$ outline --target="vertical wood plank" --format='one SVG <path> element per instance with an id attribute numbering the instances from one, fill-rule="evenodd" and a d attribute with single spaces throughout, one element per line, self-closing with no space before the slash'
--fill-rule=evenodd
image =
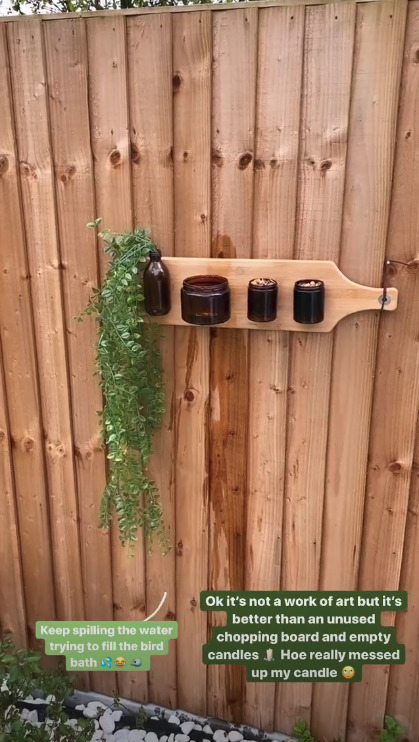
<path id="1" fill-rule="evenodd" d="M 254 200 L 253 213 L 253 258 L 292 258 L 294 241 L 298 161 L 299 130 L 304 31 L 304 7 L 259 9 L 259 20 Z M 289 333 L 270 332 L 267 324 L 267 331 L 252 332 L 249 336 L 249 418 L 250 422 L 248 464 L 245 590 L 272 590 L 280 587 L 286 434 L 286 422 Z M 266 730 L 274 728 L 275 684 L 245 682 L 244 722 Z"/>
<path id="2" fill-rule="evenodd" d="M 213 13 L 213 112 L 212 116 L 213 170 L 212 257 L 250 257 L 252 237 L 253 176 L 257 42 L 257 9 L 245 9 L 238 15 L 220 12 Z M 210 510 L 210 589 L 244 589 L 246 473 L 247 458 L 248 358 L 248 332 L 212 329 L 211 355 Z M 208 713 L 238 722 L 243 714 L 244 673 L 241 666 L 208 666 Z M 218 613 L 209 616 L 212 627 L 224 622 Z"/>
<path id="3" fill-rule="evenodd" d="M 303 79 L 299 192 L 297 210 L 297 230 L 294 258 L 327 259 L 338 261 L 342 212 L 355 14 L 355 6 L 347 3 L 337 3 L 331 5 L 306 8 L 305 48 Z M 333 337 L 329 335 L 294 333 L 291 341 L 286 476 L 286 494 L 284 520 L 282 589 L 317 589 L 319 579 L 330 382 Z M 312 685 L 291 683 L 278 686 L 276 709 L 276 726 L 281 725 L 281 730 L 290 733 L 297 718 L 310 721 Z"/>
<path id="4" fill-rule="evenodd" d="M 102 226 L 116 232 L 132 229 L 132 212 L 127 80 L 125 18 L 98 17 L 87 20 L 88 72 L 90 125 L 90 136 L 94 165 L 96 216 L 102 217 Z M 111 530 L 111 552 L 114 619 L 126 620 L 131 616 L 135 620 L 136 614 L 132 614 L 133 606 L 141 605 L 142 596 L 143 554 L 141 545 L 134 559 L 129 559 L 127 549 L 120 544 L 118 523 L 115 517 Z M 119 695 L 125 697 L 136 693 L 124 673 L 117 677 Z M 97 246 L 101 283 L 105 277 L 108 265 L 108 257 L 103 250 L 103 242 Z M 146 687 L 146 678 L 141 677 L 142 688 Z"/>
<path id="5" fill-rule="evenodd" d="M 173 255 L 173 133 L 172 108 L 172 16 L 151 15 L 128 19 L 128 42 L 129 88 L 131 143 L 133 154 L 132 176 L 134 220 L 136 224 L 150 228 L 153 239 L 165 255 Z M 172 543 L 175 534 L 174 495 L 174 433 L 171 415 L 174 391 L 174 328 L 166 328 L 161 346 L 166 392 L 166 412 L 161 431 L 155 436 L 152 472 L 158 485 L 167 534 Z M 164 592 L 169 592 L 164 608 L 168 617 L 175 615 L 175 574 L 174 551 L 163 557 L 159 554 L 157 545 L 147 560 L 144 598 L 150 613 L 157 607 Z M 150 697 L 167 705 L 175 699 L 176 680 L 175 649 L 172 643 L 168 657 L 154 658 L 150 676 Z"/>
<path id="6" fill-rule="evenodd" d="M 418 258 L 419 224 L 417 207 L 419 196 L 419 131 L 416 125 L 419 113 L 419 67 L 417 63 L 419 44 L 419 2 L 410 2 L 408 8 L 407 29 L 404 58 L 392 205 L 387 253 L 391 257 L 397 248 L 399 259 L 405 262 Z M 418 522 L 419 500 L 419 428 L 417 427 L 408 507 L 400 588 L 408 591 L 408 611 L 397 616 L 397 639 L 406 646 L 406 661 L 404 665 L 390 668 L 390 674 L 386 713 L 393 715 L 403 726 L 406 738 L 414 742 L 418 741 L 418 683 L 417 646 L 419 629 L 418 555 L 419 541 Z M 414 264 L 408 270 L 398 265 L 397 276 L 394 281 L 403 297 L 404 317 L 400 322 L 400 327 L 404 327 L 404 321 L 417 326 L 418 308 L 418 271 Z"/>
<path id="7" fill-rule="evenodd" d="M 43 56 L 43 44 L 41 21 L 23 21 L 18 24 L 10 24 L 7 30 L 8 34 L 17 141 L 20 164 L 21 182 L 30 272 L 33 278 L 32 294 L 36 319 L 35 327 L 45 441 L 46 461 L 51 517 L 52 545 L 56 594 L 57 618 L 65 620 L 82 619 L 84 614 L 78 523 L 78 509 L 73 462 L 73 449 L 69 397 L 69 381 L 66 360 L 60 274 L 60 259 L 57 241 L 52 167 L 48 127 L 47 92 Z"/>
<path id="8" fill-rule="evenodd" d="M 414 441 L 419 397 L 417 295 L 417 276 L 398 265 L 393 281 L 400 289 L 401 302 L 396 316 L 389 323 L 384 315 L 381 320 L 376 367 L 367 481 L 360 568 L 359 589 L 398 589 L 399 585 L 405 528 L 414 449 Z M 406 58 L 402 105 L 399 122 L 399 143 L 394 178 L 393 199 L 386 256 L 407 262 L 418 255 L 414 235 L 417 230 L 416 195 L 417 181 L 412 154 L 417 143 L 414 134 L 415 87 L 410 87 L 415 77 Z M 388 667 L 365 667 L 362 693 L 357 689 L 351 689 L 348 718 L 348 739 L 352 741 L 360 736 L 371 739 L 382 725 L 385 710 L 388 681 Z M 397 74 L 402 59 L 403 27 L 399 33 L 399 43 L 393 54 L 393 74 Z M 414 64 L 417 48 L 409 35 L 406 51 Z M 386 623 L 394 623 L 394 616 L 386 616 Z M 386 95 L 390 93 L 387 78 L 385 87 Z M 406 98 L 406 84 L 412 97 Z M 406 129 L 411 124 L 413 129 Z"/>
<path id="9" fill-rule="evenodd" d="M 102 226 L 115 232 L 131 229 L 132 223 L 132 214 L 130 168 L 130 148 L 128 116 L 126 46 L 125 21 L 123 17 L 98 17 L 87 19 L 86 24 L 88 49 L 90 129 L 91 145 L 94 161 L 96 216 L 102 218 Z M 100 247 L 99 261 L 102 281 L 107 268 L 108 258 Z"/>
<path id="10" fill-rule="evenodd" d="M 380 285 L 385 251 L 390 198 L 401 57 L 406 6 L 404 2 L 379 3 L 367 9 L 359 8 L 357 22 L 346 172 L 347 187 L 345 196 L 340 265 L 343 272 L 354 281 L 369 285 Z M 379 316 L 378 312 L 348 316 L 337 326 L 335 338 L 330 407 L 328 453 L 323 527 L 321 588 L 327 590 L 356 590 L 359 563 L 371 410 Z M 314 690 L 312 724 L 313 733 L 328 738 L 346 737 L 346 717 L 349 686 L 318 683 Z"/>
<path id="11" fill-rule="evenodd" d="M 202 662 L 202 646 L 207 640 L 207 614 L 200 610 L 200 592 L 208 587 L 208 441 L 209 381 L 209 328 L 175 328 L 176 407 L 176 585 L 179 632 L 177 643 L 177 668 L 178 706 L 201 715 L 206 715 L 206 691 L 207 669 Z M 173 18 L 174 114 L 175 256 L 209 257 L 211 253 L 210 219 L 211 215 L 211 77 L 212 19 L 209 13 L 201 12 L 192 14 L 178 14 Z"/>
<path id="12" fill-rule="evenodd" d="M 95 233 L 85 227 L 94 217 L 95 213 L 87 88 L 87 47 L 84 21 L 71 19 L 45 24 L 46 57 L 49 89 L 50 128 L 55 174 L 60 246 L 62 264 L 66 333 L 69 360 L 76 475 L 79 498 L 81 553 L 84 587 L 85 620 L 113 620 L 110 538 L 108 533 L 98 529 L 100 503 L 105 484 L 105 457 L 102 449 L 97 411 L 102 407 L 102 395 L 95 375 L 95 347 L 97 336 L 95 317 L 88 317 L 80 324 L 74 319 L 87 305 L 92 290 L 98 283 Z M 94 690 L 115 694 L 115 675 L 111 673 L 92 673 L 91 684 Z"/>
<path id="13" fill-rule="evenodd" d="M 29 278 L 19 190 L 13 122 L 13 111 L 9 81 L 9 68 L 6 46 L 6 24 L 0 28 L 0 95 L 3 103 L 0 109 L 0 148 L 2 164 L 0 178 L 0 243 L 8 248 L 0 249 L 0 331 L 3 355 L 5 394 L 7 398 L 17 509 L 19 522 L 19 535 L 25 598 L 28 636 L 30 645 L 43 647 L 43 643 L 35 640 L 35 623 L 41 616 L 48 620 L 55 619 L 55 603 L 46 484 L 44 468 L 43 439 L 38 387 L 37 368 Z"/>
<path id="14" fill-rule="evenodd" d="M 19 535 L 15 497 L 10 439 L 3 371 L 1 345 L 0 347 L 0 493 L 0 521 L 2 528 L 2 537 L 0 541 L 0 636 L 12 632 L 15 646 L 22 648 L 27 645 L 26 621 L 20 550 Z"/>

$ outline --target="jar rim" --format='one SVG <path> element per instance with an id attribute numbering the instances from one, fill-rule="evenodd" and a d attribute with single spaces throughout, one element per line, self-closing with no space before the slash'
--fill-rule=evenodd
<path id="1" fill-rule="evenodd" d="M 219 275 L 202 274 L 204 275 L 196 275 L 187 277 L 183 281 L 183 288 L 186 290 L 195 290 L 199 292 L 206 293 L 223 290 L 229 288 L 228 279 Z"/>
<path id="2" fill-rule="evenodd" d="M 259 290 L 263 290 L 277 288 L 278 285 L 276 280 L 271 278 L 254 278 L 249 281 L 249 287 L 253 289 Z M 253 282 L 261 280 L 267 282 L 263 284 L 258 284 Z"/>
<path id="3" fill-rule="evenodd" d="M 310 290 L 318 289 L 324 287 L 324 282 L 319 279 L 315 279 L 309 278 L 307 279 L 301 279 L 295 282 L 295 289 Z M 313 283 L 313 281 L 315 285 L 309 285 Z"/>

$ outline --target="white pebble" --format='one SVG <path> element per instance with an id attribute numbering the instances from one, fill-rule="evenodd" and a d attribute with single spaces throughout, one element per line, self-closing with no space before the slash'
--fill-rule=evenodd
<path id="1" fill-rule="evenodd" d="M 103 731 L 110 734 L 114 732 L 115 726 L 115 722 L 112 718 L 112 716 L 107 714 L 103 714 L 99 720 L 99 724 Z"/>
<path id="2" fill-rule="evenodd" d="M 156 733 L 152 732 L 148 732 L 145 737 L 145 742 L 158 742 L 158 738 Z"/>
<path id="3" fill-rule="evenodd" d="M 84 704 L 80 704 L 75 706 L 75 710 L 79 710 L 83 711 L 85 709 L 85 705 Z"/>
<path id="4" fill-rule="evenodd" d="M 155 716 L 151 716 L 150 719 L 153 720 L 159 720 L 159 717 L 154 715 Z"/>
<path id="5" fill-rule="evenodd" d="M 21 716 L 20 714 L 22 720 L 27 720 L 29 716 L 29 710 L 24 708 L 23 710 L 22 708 Z"/>
<path id="6" fill-rule="evenodd" d="M 38 720 L 38 712 L 35 710 L 31 710 L 28 715 L 27 720 L 31 723 L 36 723 Z"/>
<path id="7" fill-rule="evenodd" d="M 122 717 L 123 714 L 122 710 L 115 710 L 111 712 L 111 716 L 112 718 L 115 722 L 119 722 Z"/>
<path id="8" fill-rule="evenodd" d="M 163 735 L 163 736 L 159 738 L 159 742 L 167 742 L 168 738 L 167 735 Z"/>
<path id="9" fill-rule="evenodd" d="M 87 718 L 93 718 L 97 716 L 97 709 L 95 708 L 96 709 L 90 707 L 83 709 L 83 715 Z"/>
<path id="10" fill-rule="evenodd" d="M 129 736 L 128 738 L 129 742 L 142 742 L 146 733 L 145 732 L 144 730 L 132 730 L 129 732 Z"/>
<path id="11" fill-rule="evenodd" d="M 171 715 L 168 720 L 168 723 L 176 724 L 179 725 L 180 723 L 180 721 L 178 717 L 174 715 Z"/>
<path id="12" fill-rule="evenodd" d="M 194 727 L 194 729 L 200 731 L 202 730 L 202 726 L 199 724 L 195 724 Z"/>
<path id="13" fill-rule="evenodd" d="M 177 734 L 175 737 L 175 742 L 189 742 L 189 736 L 185 734 Z"/>
<path id="14" fill-rule="evenodd" d="M 185 735 L 189 735 L 195 725 L 193 721 L 188 721 L 181 724 L 180 727 Z"/>
<path id="15" fill-rule="evenodd" d="M 207 733 L 212 735 L 213 734 L 213 730 L 208 724 L 203 727 L 203 731 Z"/>
<path id="16" fill-rule="evenodd" d="M 217 742 L 224 742 L 226 739 L 226 735 L 224 731 L 220 729 L 218 729 L 214 732 L 213 737 L 214 741 Z"/>
<path id="17" fill-rule="evenodd" d="M 233 730 L 229 732 L 228 736 L 228 740 L 231 742 L 240 742 L 243 740 L 243 736 L 240 732 Z"/>
<path id="18" fill-rule="evenodd" d="M 168 742 L 174 742 L 174 733 L 172 733 L 169 735 Z"/>
<path id="19" fill-rule="evenodd" d="M 54 695 L 48 695 L 46 698 L 46 703 L 52 703 L 56 700 Z"/>
<path id="20" fill-rule="evenodd" d="M 129 739 L 129 729 L 124 728 L 117 731 L 114 736 L 115 736 L 115 740 L 121 740 L 128 741 Z"/>
<path id="21" fill-rule="evenodd" d="M 93 742 L 97 740 L 101 740 L 103 739 L 103 735 L 102 730 L 99 729 L 95 731 L 91 739 L 92 741 Z"/>

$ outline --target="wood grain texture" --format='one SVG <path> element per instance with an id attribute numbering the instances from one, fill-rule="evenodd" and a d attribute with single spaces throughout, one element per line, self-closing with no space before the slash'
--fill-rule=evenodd
<path id="1" fill-rule="evenodd" d="M 131 228 L 132 220 L 132 210 L 130 190 L 130 168 L 131 154 L 128 119 L 126 48 L 125 20 L 121 17 L 95 17 L 86 22 L 88 53 L 89 109 L 91 147 L 94 160 L 96 218 L 102 217 L 102 227 L 118 232 Z M 108 260 L 100 245 L 100 269 L 102 281 L 106 271 Z"/>
<path id="2" fill-rule="evenodd" d="M 132 166 L 133 205 L 134 223 L 151 229 L 151 237 L 166 255 L 173 255 L 173 124 L 172 101 L 172 22 L 170 15 L 163 18 L 151 15 L 147 18 L 129 19 L 128 27 L 129 96 L 131 145 L 134 156 Z M 172 543 L 175 535 L 174 490 L 174 429 L 171 415 L 174 390 L 174 330 L 167 328 L 161 345 L 166 388 L 166 412 L 161 431 L 155 437 L 151 471 L 158 485 L 167 534 Z M 166 615 L 175 616 L 175 562 L 174 551 L 162 558 L 155 550 L 146 560 L 146 603 L 149 614 L 157 607 L 164 592 L 168 591 L 168 598 L 164 608 Z M 154 658 L 150 678 L 150 698 L 167 706 L 174 702 L 176 683 L 176 647 L 172 644 L 169 657 Z"/>
<path id="3" fill-rule="evenodd" d="M 361 279 L 377 284 L 381 282 L 386 244 L 398 99 L 399 78 L 405 11 L 405 3 L 394 2 L 393 6 L 374 6 L 374 12 L 359 9 L 355 43 L 346 179 L 349 186 L 345 194 L 340 267 L 353 281 Z M 328 451 L 323 529 L 321 590 L 356 590 L 360 552 L 373 386 L 375 367 L 379 312 L 346 318 L 337 328 L 335 335 L 330 408 Z M 314 691 L 312 723 L 314 734 L 337 738 L 346 736 L 346 717 L 349 688 L 339 684 L 317 684 Z"/>
<path id="4" fill-rule="evenodd" d="M 355 16 L 355 7 L 346 3 L 306 9 L 304 70 L 303 78 L 299 190 L 297 204 L 297 228 L 294 258 L 330 259 L 338 261 L 339 255 L 346 154 Z M 325 471 L 332 348 L 332 335 L 294 333 L 291 343 L 284 526 L 282 589 L 318 589 L 319 580 Z M 310 720 L 312 685 L 291 683 L 278 686 L 275 721 L 286 732 L 291 732 L 296 719 Z"/>
<path id="5" fill-rule="evenodd" d="M 106 484 L 105 469 L 105 455 L 101 447 L 101 434 L 97 412 L 102 406 L 102 394 L 95 375 L 97 327 L 95 317 L 89 317 L 80 323 L 75 319 L 88 304 L 92 289 L 98 285 L 98 277 L 95 234 L 85 226 L 95 217 L 93 177 L 88 110 L 86 31 L 84 22 L 60 20 L 45 27 L 46 60 L 50 94 L 49 99 L 51 142 L 54 163 L 65 315 L 71 396 L 71 405 L 75 455 L 75 466 L 79 501 L 81 554 L 86 620 L 112 620 L 113 616 L 110 547 L 110 533 L 98 529 L 100 502 Z M 91 688 L 114 696 L 116 690 L 114 673 L 91 674 Z"/>
<path id="6" fill-rule="evenodd" d="M 387 252 L 390 257 L 398 245 L 400 259 L 406 262 L 418 258 L 419 224 L 417 209 L 419 194 L 419 171 L 417 166 L 419 149 L 419 132 L 414 124 L 418 120 L 419 104 L 419 67 L 416 61 L 416 55 L 419 48 L 419 2 L 409 4 L 402 80 L 401 95 L 391 217 Z M 411 477 L 401 577 L 399 588 L 408 591 L 408 610 L 397 617 L 397 638 L 406 648 L 406 662 L 403 666 L 390 668 L 390 673 L 386 712 L 398 719 L 403 726 L 407 738 L 413 742 L 418 741 L 418 691 L 417 640 L 419 628 L 419 600 L 417 575 L 418 565 L 418 522 L 417 517 L 419 505 L 419 429 L 417 428 Z M 405 295 L 404 304 L 412 322 L 417 318 L 418 276 L 413 267 L 398 270 L 396 281 Z"/>
<path id="7" fill-rule="evenodd" d="M 304 30 L 304 8 L 265 8 L 259 11 L 258 62 L 252 258 L 293 258 L 298 164 L 299 129 Z M 286 434 L 286 420 L 289 352 L 289 334 L 270 331 L 269 325 L 267 331 L 252 332 L 249 338 L 249 418 L 251 422 L 248 443 L 248 463 L 245 586 L 248 590 L 274 590 L 280 587 Z M 275 684 L 245 683 L 244 722 L 268 730 L 274 728 Z M 272 269 L 268 262 L 267 273 L 271 277 Z"/>
<path id="8" fill-rule="evenodd" d="M 415 272 L 398 265 L 391 282 L 403 289 L 403 298 L 397 313 L 397 320 L 388 321 L 388 314 L 381 318 L 375 379 L 363 532 L 361 551 L 359 589 L 397 589 L 399 585 L 405 527 L 412 467 L 416 422 L 419 399 L 417 279 Z M 416 199 L 417 179 L 412 158 L 415 146 L 415 137 L 406 136 L 406 126 L 414 122 L 415 96 L 413 65 L 417 48 L 408 35 L 406 44 L 402 102 L 400 112 L 397 149 L 387 251 L 388 257 L 407 262 L 418 256 L 415 238 L 417 227 Z M 365 669 L 362 695 L 354 688 L 350 695 L 348 722 L 348 736 L 351 741 L 360 736 L 370 739 L 382 724 L 385 710 L 388 681 L 388 668 L 370 667 Z M 393 53 L 393 59 L 402 61 L 403 25 L 400 20 L 399 43 Z M 386 615 L 385 623 L 394 623 L 394 615 Z M 394 60 L 392 73 L 397 76 L 399 71 Z M 370 6 L 363 13 L 371 13 Z M 406 98 L 406 85 L 410 97 Z M 408 615 L 414 620 L 414 613 Z M 388 91 L 388 78 L 385 86 Z"/>
<path id="9" fill-rule="evenodd" d="M 130 165 L 130 144 L 129 137 L 125 19 L 97 17 L 86 22 L 88 57 L 88 74 L 90 137 L 93 159 L 96 209 L 94 217 L 102 217 L 102 226 L 116 232 L 132 229 L 132 211 Z M 142 569 L 134 560 L 127 558 L 127 554 L 119 539 L 119 528 L 115 517 L 111 529 L 111 554 L 113 587 L 113 614 L 115 619 L 125 619 L 125 611 L 130 612 L 132 605 L 138 603 L 136 590 L 141 581 Z M 103 252 L 104 245 L 100 240 L 97 246 L 100 282 L 102 283 L 107 270 L 109 257 Z M 124 675 L 118 677 L 118 690 L 120 694 L 132 691 Z"/>
<path id="10" fill-rule="evenodd" d="M 2 526 L 2 537 L 0 541 L 0 635 L 12 633 L 16 647 L 21 648 L 27 645 L 26 621 L 18 526 L 10 440 L 10 434 L 6 404 L 1 347 L 0 345 L 0 490 L 0 522 Z"/>
<path id="11" fill-rule="evenodd" d="M 5 390 L 7 403 L 19 528 L 20 551 L 24 584 L 28 638 L 31 646 L 43 646 L 35 638 L 35 623 L 41 615 L 47 620 L 55 619 L 55 603 L 50 542 L 49 518 L 44 464 L 43 435 L 40 408 L 31 298 L 19 188 L 18 162 L 16 155 L 6 39 L 6 26 L 2 26 L 0 36 L 0 93 L 3 104 L 0 109 L 0 148 L 2 165 L 0 179 L 0 242 L 4 247 L 0 251 L 0 331 L 3 357 Z M 46 545 L 39 551 L 39 543 Z"/>
<path id="12" fill-rule="evenodd" d="M 69 384 L 64 337 L 64 326 L 60 277 L 60 258 L 57 239 L 52 165 L 49 139 L 46 80 L 43 57 L 42 23 L 23 22 L 18 25 L 12 24 L 7 28 L 9 45 L 18 155 L 20 163 L 21 184 L 28 252 L 29 269 L 32 277 L 32 295 L 36 319 L 35 328 L 48 483 L 57 614 L 57 619 L 80 620 L 84 614 L 78 522 L 78 507 L 73 462 L 73 447 L 69 395 Z"/>
<path id="13" fill-rule="evenodd" d="M 202 715 L 206 714 L 207 667 L 202 663 L 202 646 L 207 640 L 207 615 L 200 610 L 199 593 L 208 586 L 208 491 L 209 487 L 208 434 L 209 388 L 209 328 L 175 328 L 175 343 L 176 408 L 175 413 L 176 447 L 176 568 L 177 619 L 179 624 L 177 667 L 178 707 L 191 710 Z M 212 18 L 208 13 L 190 14 L 173 17 L 174 147 L 175 225 L 175 256 L 209 256 L 211 252 L 211 78 Z"/>
<path id="14" fill-rule="evenodd" d="M 240 17 L 220 12 L 213 15 L 212 172 L 212 256 L 217 258 L 251 257 L 252 244 L 253 167 L 254 151 L 257 47 L 257 10 L 247 9 Z M 210 589 L 243 589 L 244 582 L 247 437 L 248 375 L 248 332 L 211 330 L 210 508 Z M 244 668 L 231 666 L 210 666 L 208 670 L 208 712 L 219 717 L 237 721 L 243 717 Z M 210 625 L 216 625 L 221 621 L 218 613 L 210 616 Z"/>

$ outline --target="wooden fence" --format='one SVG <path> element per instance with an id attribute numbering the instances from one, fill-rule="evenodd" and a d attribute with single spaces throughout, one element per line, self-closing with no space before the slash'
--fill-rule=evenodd
<path id="1" fill-rule="evenodd" d="M 295 2 L 174 8 L 2 20 L 0 24 L 0 524 L 0 628 L 13 630 L 18 644 L 34 643 L 34 623 L 41 619 L 140 619 L 156 607 L 167 589 L 166 617 L 179 621 L 179 637 L 166 657 L 154 658 L 150 673 L 82 675 L 83 687 L 288 732 L 301 716 L 321 739 L 360 742 L 374 738 L 386 711 L 401 720 L 408 740 L 419 741 L 419 588 L 418 367 L 419 293 L 416 242 L 419 231 L 419 0 L 320 3 Z M 385 256 L 411 265 L 394 264 L 389 282 L 399 289 L 399 308 L 393 313 L 370 312 L 345 318 L 331 334 L 169 327 L 162 346 L 166 371 L 167 415 L 156 440 L 153 466 L 173 547 L 170 556 L 146 555 L 142 540 L 131 560 L 114 533 L 98 531 L 98 507 L 105 482 L 105 455 L 99 445 L 97 411 L 103 403 L 94 373 L 96 328 L 94 320 L 78 324 L 73 321 L 106 271 L 106 259 L 87 223 L 97 216 L 113 231 L 148 225 L 165 255 L 190 256 L 331 259 L 354 281 L 380 287 Z M 409 610 L 397 616 L 398 640 L 406 644 L 406 665 L 365 667 L 362 684 L 246 684 L 242 667 L 205 666 L 200 659 L 209 617 L 199 609 L 200 591 L 210 589 L 408 589 Z"/>

